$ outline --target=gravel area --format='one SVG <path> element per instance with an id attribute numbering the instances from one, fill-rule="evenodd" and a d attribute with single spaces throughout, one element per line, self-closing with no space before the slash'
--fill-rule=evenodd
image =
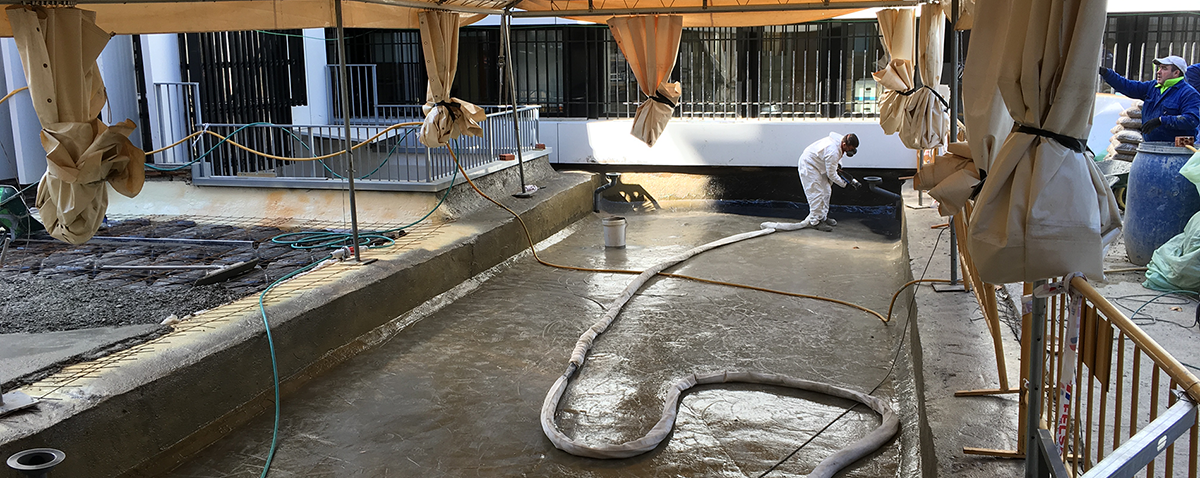
<path id="1" fill-rule="evenodd" d="M 240 298 L 242 294 L 218 284 L 186 288 L 166 288 L 141 285 L 137 286 L 112 288 L 84 277 L 62 280 L 47 279 L 33 276 L 0 277 L 0 333 L 32 333 L 70 330 L 95 327 L 159 323 L 172 314 L 179 317 L 218 306 Z"/>
<path id="2" fill-rule="evenodd" d="M 255 241 L 255 245 L 217 246 L 118 244 L 87 244 L 76 246 L 56 241 L 39 243 L 18 240 L 10 245 L 0 267 L 0 334 L 24 332 L 31 333 L 70 330 L 93 327 L 159 323 L 172 314 L 181 317 L 260 292 L 273 281 L 316 258 L 314 254 L 270 242 L 270 238 L 288 231 L 277 227 L 210 225 L 185 220 L 163 221 L 133 219 L 110 224 L 98 232 L 97 236 L 243 240 Z M 165 270 L 150 271 L 102 270 L 102 265 L 227 265 L 255 258 L 262 262 L 254 270 L 225 282 L 203 286 L 192 285 L 208 270 Z"/>

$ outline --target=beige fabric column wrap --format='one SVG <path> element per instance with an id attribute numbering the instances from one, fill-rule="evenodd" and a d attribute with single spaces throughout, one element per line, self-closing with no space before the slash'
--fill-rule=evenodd
<path id="1" fill-rule="evenodd" d="M 426 117 L 420 129 L 419 138 L 422 143 L 431 148 L 445 145 L 451 140 L 463 134 L 482 136 L 482 129 L 479 124 L 487 118 L 483 109 L 471 103 L 450 96 L 450 91 L 456 74 L 458 54 L 459 14 L 442 11 L 420 11 L 418 15 L 420 34 L 428 80 L 427 103 L 422 107 Z"/>
<path id="2" fill-rule="evenodd" d="M 986 177 L 970 222 L 968 247 L 983 281 L 991 283 L 1030 281 L 1080 272 L 1093 279 L 1103 278 L 1103 251 L 1106 241 L 1115 238 L 1120 222 L 1115 199 L 1089 155 L 1073 151 L 1054 140 L 1042 136 L 1015 131 L 1007 136 Z M 996 80 L 1010 115 L 1019 124 L 1074 138 L 1086 138 L 1090 128 L 1090 112 L 1094 103 L 1100 47 L 1106 20 L 1105 0 L 1013 0 L 1006 10 L 1011 14 L 1003 42 L 1002 69 Z M 981 15 L 989 21 L 976 23 L 974 33 L 1002 23 Z"/>
<path id="3" fill-rule="evenodd" d="M 98 117 L 107 98 L 96 60 L 107 43 L 110 35 L 95 25 L 95 13 L 75 8 L 40 8 L 10 7 L 7 12 L 33 100 L 34 108 L 42 127 L 41 142 L 47 153 L 48 168 L 39 185 L 36 203 L 42 220 L 51 236 L 73 244 L 84 243 L 94 235 L 103 220 L 108 203 L 106 183 L 125 196 L 134 197 L 140 192 L 144 181 L 144 152 L 132 145 L 127 136 L 136 128 L 130 119 L 108 128 Z"/>
<path id="4" fill-rule="evenodd" d="M 899 131 L 903 120 L 906 98 L 897 92 L 910 90 L 914 86 L 913 77 L 915 18 L 914 9 L 881 9 L 876 14 L 885 49 L 890 57 L 888 65 L 883 69 L 872 74 L 883 90 L 879 98 L 880 124 L 886 134 L 891 135 Z"/>
<path id="5" fill-rule="evenodd" d="M 977 6 L 977 15 L 988 20 L 972 30 L 970 43 L 962 79 L 963 109 L 967 140 L 971 147 L 972 157 L 978 169 L 988 171 L 1004 140 L 1012 128 L 1013 121 L 1000 94 L 997 81 L 1002 65 L 1000 58 L 1004 50 L 1011 6 L 1004 2 L 980 2 Z"/>
<path id="6" fill-rule="evenodd" d="M 906 97 L 899 132 L 901 141 L 910 149 L 931 149 L 946 145 L 949 134 L 949 117 L 937 95 L 930 88 L 921 88 Z M 945 23 L 941 7 L 936 4 L 923 4 L 921 8 L 920 30 L 918 48 L 920 71 L 922 84 L 932 88 L 938 88 L 940 84 L 944 44 Z M 939 93 L 948 100 L 949 88 L 940 88 Z"/>
<path id="7" fill-rule="evenodd" d="M 972 30 L 973 26 L 976 7 L 976 0 L 959 0 L 959 17 L 958 22 L 955 26 L 954 30 L 963 31 Z M 943 1 L 941 3 L 944 14 L 948 19 L 953 19 L 953 6 L 951 1 Z"/>
<path id="8" fill-rule="evenodd" d="M 631 134 L 652 147 L 665 128 L 682 93 L 680 84 L 666 82 L 676 62 L 681 37 L 683 21 L 680 15 L 643 15 L 642 16 L 616 17 L 609 19 L 607 23 L 620 49 L 634 73 L 642 93 L 651 98 L 643 102 L 637 109 Z M 654 99 L 656 95 L 667 100 L 670 104 Z"/>

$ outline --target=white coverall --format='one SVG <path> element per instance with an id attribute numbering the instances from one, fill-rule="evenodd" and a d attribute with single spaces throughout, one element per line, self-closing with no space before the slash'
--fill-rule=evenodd
<path id="1" fill-rule="evenodd" d="M 840 187 L 846 187 L 846 182 L 836 173 L 843 154 L 841 147 L 843 135 L 831 132 L 828 137 L 817 141 L 805 148 L 798 161 L 798 171 L 811 213 L 800 223 L 807 227 L 815 226 L 826 220 L 830 204 L 830 198 L 832 190 L 831 183 L 835 183 Z"/>

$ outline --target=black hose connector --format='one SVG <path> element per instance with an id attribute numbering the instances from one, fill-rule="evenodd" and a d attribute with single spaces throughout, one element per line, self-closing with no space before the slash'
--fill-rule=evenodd
<path id="1" fill-rule="evenodd" d="M 50 471 L 56 466 L 65 460 L 65 453 L 59 450 L 50 448 L 36 448 L 19 452 L 8 458 L 7 465 L 14 470 L 18 471 L 31 478 L 44 478 L 48 477 Z"/>
<path id="2" fill-rule="evenodd" d="M 902 200 L 902 197 L 898 194 L 880 187 L 883 178 L 876 176 L 867 176 L 863 178 L 868 185 L 868 189 L 872 192 L 880 196 L 896 201 Z"/>
<path id="3" fill-rule="evenodd" d="M 593 212 L 598 213 L 600 212 L 598 204 L 600 195 L 603 191 L 616 185 L 620 177 L 620 173 L 606 173 L 605 176 L 609 182 L 599 187 L 594 191 L 593 200 Z"/>

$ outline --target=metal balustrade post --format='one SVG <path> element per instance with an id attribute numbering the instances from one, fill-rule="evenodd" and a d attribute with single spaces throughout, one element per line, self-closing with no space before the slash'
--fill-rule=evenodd
<path id="1" fill-rule="evenodd" d="M 1026 424 L 1025 428 L 1027 435 L 1024 439 L 1027 443 L 1026 450 L 1026 457 L 1025 478 L 1039 478 L 1040 462 L 1043 454 L 1038 451 L 1041 447 L 1040 426 L 1040 419 L 1042 411 L 1043 368 L 1045 345 L 1046 299 L 1035 296 L 1033 298 L 1030 338 L 1031 338 L 1028 369 L 1029 373 L 1029 379 L 1025 389 L 1027 407 L 1025 416 Z M 1045 284 L 1045 280 L 1039 280 L 1034 283 L 1035 289 Z"/>

